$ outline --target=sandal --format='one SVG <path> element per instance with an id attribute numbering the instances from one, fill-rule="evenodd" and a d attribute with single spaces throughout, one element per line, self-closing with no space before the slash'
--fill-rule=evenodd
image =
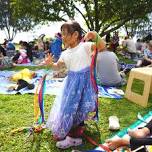
<path id="1" fill-rule="evenodd" d="M 60 148 L 61 149 L 66 149 L 73 146 L 77 146 L 82 144 L 82 139 L 80 138 L 72 138 L 68 136 L 64 139 L 66 140 L 59 141 L 56 143 L 56 147 Z"/>

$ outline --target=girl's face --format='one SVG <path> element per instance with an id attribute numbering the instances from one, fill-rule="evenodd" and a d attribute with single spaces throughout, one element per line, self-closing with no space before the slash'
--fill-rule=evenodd
<path id="1" fill-rule="evenodd" d="M 78 32 L 76 31 L 73 33 L 69 33 L 67 29 L 65 28 L 63 28 L 61 32 L 62 36 L 62 38 L 65 48 L 70 48 L 68 47 L 72 48 L 75 47 L 78 43 Z"/>

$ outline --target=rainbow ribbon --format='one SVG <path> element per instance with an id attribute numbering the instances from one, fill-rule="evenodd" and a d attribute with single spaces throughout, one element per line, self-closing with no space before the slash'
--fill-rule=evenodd
<path id="1" fill-rule="evenodd" d="M 48 75 L 44 75 L 40 80 L 38 85 L 36 89 L 36 91 L 34 97 L 34 122 L 37 124 L 41 124 L 45 122 L 44 115 L 44 93 L 46 86 L 46 81 L 45 83 L 46 79 L 46 76 Z"/>
<path id="2" fill-rule="evenodd" d="M 93 51 L 91 63 L 90 69 L 91 75 L 91 80 L 92 84 L 97 96 L 96 101 L 96 107 L 94 111 L 96 112 L 93 118 L 95 119 L 96 117 L 97 121 L 99 119 L 98 114 L 98 89 L 96 75 L 96 61 L 98 52 L 97 47 L 97 43 L 98 37 L 97 35 L 96 42 L 96 46 Z"/>

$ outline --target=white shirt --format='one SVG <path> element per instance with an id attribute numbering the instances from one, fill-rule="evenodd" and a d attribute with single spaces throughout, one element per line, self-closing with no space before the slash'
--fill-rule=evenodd
<path id="1" fill-rule="evenodd" d="M 136 53 L 136 47 L 135 42 L 131 39 L 127 39 L 123 42 L 123 46 L 126 46 L 129 52 L 134 53 Z"/>
<path id="2" fill-rule="evenodd" d="M 79 71 L 89 66 L 90 66 L 91 62 L 91 48 L 92 42 L 82 42 L 77 45 L 77 46 L 73 48 L 69 48 L 63 52 L 62 53 L 59 60 L 65 61 L 64 62 L 68 70 L 73 71 Z"/>

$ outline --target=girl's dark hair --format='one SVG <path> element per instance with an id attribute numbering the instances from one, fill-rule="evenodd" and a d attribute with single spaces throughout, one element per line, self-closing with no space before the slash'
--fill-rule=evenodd
<path id="1" fill-rule="evenodd" d="M 76 30 L 79 34 L 79 37 L 78 37 L 80 41 L 82 37 L 82 29 L 80 25 L 80 24 L 75 21 L 71 21 L 73 22 L 68 22 L 64 23 L 61 27 L 61 32 L 63 29 L 67 29 L 68 33 L 73 34 Z"/>

